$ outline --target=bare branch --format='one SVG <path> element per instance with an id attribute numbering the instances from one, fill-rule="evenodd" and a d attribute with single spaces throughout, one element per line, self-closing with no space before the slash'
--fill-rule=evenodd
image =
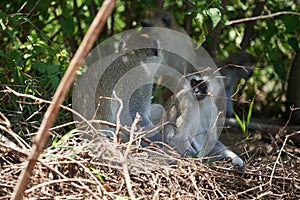
<path id="1" fill-rule="evenodd" d="M 114 137 L 114 145 L 117 146 L 119 144 L 120 130 L 121 127 L 120 116 L 123 109 L 123 104 L 122 100 L 118 97 L 116 95 L 115 91 L 113 91 L 113 94 L 118 102 L 119 102 L 120 106 L 117 112 L 116 117 L 116 129 Z"/>
<path id="2" fill-rule="evenodd" d="M 135 199 L 135 196 L 132 190 L 132 187 L 129 173 L 128 164 L 128 160 L 127 160 L 129 153 L 131 149 L 131 146 L 133 142 L 134 138 L 134 133 L 137 125 L 141 118 L 141 116 L 137 113 L 134 121 L 131 127 L 130 135 L 130 139 L 127 146 L 126 150 L 124 154 L 123 163 L 122 161 L 123 166 L 123 170 L 126 184 L 129 195 L 132 200 Z"/>
<path id="3" fill-rule="evenodd" d="M 242 19 L 234 20 L 227 22 L 224 24 L 227 26 L 234 24 L 246 22 L 255 20 L 266 19 L 281 15 L 295 15 L 300 16 L 300 13 L 293 12 L 289 11 L 283 11 L 281 12 L 274 13 L 272 14 L 259 16 L 255 17 L 251 17 Z"/>

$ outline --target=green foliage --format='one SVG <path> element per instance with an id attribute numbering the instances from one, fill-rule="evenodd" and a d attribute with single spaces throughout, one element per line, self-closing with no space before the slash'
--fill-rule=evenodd
<path id="1" fill-rule="evenodd" d="M 67 133 L 62 137 L 60 139 L 57 137 L 56 137 L 53 139 L 52 144 L 50 148 L 61 148 L 64 143 L 66 143 L 66 141 L 70 139 L 73 135 L 75 133 L 78 131 L 77 129 L 73 129 Z"/>
<path id="2" fill-rule="evenodd" d="M 91 166 L 92 171 L 96 174 L 97 178 L 99 179 L 101 183 L 104 183 L 104 180 L 100 172 L 98 172 L 100 171 L 96 169 L 92 167 Z"/>
<path id="3" fill-rule="evenodd" d="M 253 107 L 255 98 L 253 98 L 250 104 L 249 110 L 248 111 L 247 118 L 245 121 L 244 116 L 244 111 L 242 115 L 242 119 L 235 113 L 234 113 L 236 120 L 241 128 L 245 138 L 247 138 L 249 136 L 248 127 L 249 123 L 250 123 L 253 110 Z"/>
<path id="4" fill-rule="evenodd" d="M 198 43 L 200 45 L 204 42 L 205 42 L 207 36 L 210 31 L 217 26 L 217 25 L 221 20 L 221 12 L 220 10 L 222 9 L 221 2 L 220 0 L 206 1 L 192 1 L 194 0 L 190 1 L 189 0 L 190 6 L 187 8 L 183 6 L 182 1 L 176 1 L 181 3 L 176 3 L 181 7 L 183 7 L 184 11 L 179 14 L 182 18 L 178 21 L 182 23 L 184 15 L 189 15 L 193 17 L 191 35 Z M 168 7 L 169 5 L 165 6 Z"/>
<path id="5" fill-rule="evenodd" d="M 221 19 L 221 13 L 219 9 L 217 8 L 210 8 L 204 12 L 211 18 L 213 24 L 213 28 L 215 28 L 220 21 Z"/>

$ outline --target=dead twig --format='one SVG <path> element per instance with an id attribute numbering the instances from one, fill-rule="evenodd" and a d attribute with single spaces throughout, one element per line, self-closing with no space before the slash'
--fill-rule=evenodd
<path id="1" fill-rule="evenodd" d="M 288 142 L 289 137 L 294 136 L 292 135 L 299 134 L 300 132 L 299 130 L 298 132 L 292 133 L 294 134 L 286 135 L 286 136 L 282 146 L 279 152 L 275 162 L 273 166 L 272 172 L 270 176 L 270 179 L 269 184 L 271 188 L 272 186 L 272 182 L 273 178 L 276 168 L 277 164 L 279 163 L 279 159 L 281 159 L 281 155 L 285 147 L 287 140 Z"/>
<path id="2" fill-rule="evenodd" d="M 273 14 L 259 16 L 246 18 L 242 19 L 233 20 L 225 23 L 226 27 L 227 26 L 234 24 L 246 22 L 255 20 L 266 19 L 281 15 L 295 15 L 300 16 L 300 13 L 293 12 L 289 11 L 281 11 L 283 12 L 271 13 Z"/>
<path id="3" fill-rule="evenodd" d="M 119 102 L 120 105 L 116 115 L 116 129 L 114 137 L 114 144 L 116 147 L 119 143 L 120 131 L 121 127 L 120 116 L 123 109 L 123 104 L 122 100 L 118 97 L 116 95 L 115 91 L 113 91 L 113 94 L 118 102 Z"/>
<path id="4" fill-rule="evenodd" d="M 128 165 L 128 161 L 127 159 L 130 152 L 132 143 L 133 143 L 135 130 L 137 126 L 137 125 L 141 119 L 141 116 L 137 113 L 133 123 L 131 127 L 130 136 L 129 142 L 128 142 L 126 150 L 124 154 L 123 160 L 122 165 L 123 163 L 123 170 L 126 184 L 129 195 L 132 200 L 136 199 L 134 193 L 132 189 L 131 181 L 129 173 Z"/>
<path id="5" fill-rule="evenodd" d="M 65 178 L 67 179 L 54 180 L 48 181 L 32 187 L 30 189 L 26 190 L 26 193 L 29 193 L 34 191 L 35 190 L 43 188 L 41 187 L 45 187 L 47 186 L 55 183 L 68 182 L 87 182 L 89 184 L 96 184 L 96 183 L 88 179 L 84 179 L 72 178 Z M 92 194 L 93 194 L 93 192 L 89 192 Z"/>
<path id="6" fill-rule="evenodd" d="M 12 131 L 10 122 L 9 121 L 0 111 L 0 124 L 4 124 L 4 126 L 0 125 L 0 129 L 1 129 L 9 134 L 17 141 L 20 146 L 24 151 L 28 151 L 28 150 L 30 147 L 19 135 Z"/>

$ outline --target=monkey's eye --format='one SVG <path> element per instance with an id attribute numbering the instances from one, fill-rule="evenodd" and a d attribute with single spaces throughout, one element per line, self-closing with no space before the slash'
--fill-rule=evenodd
<path id="1" fill-rule="evenodd" d="M 168 15 L 163 15 L 162 18 L 162 20 L 165 26 L 168 28 L 171 26 L 171 21 Z"/>
<path id="2" fill-rule="evenodd" d="M 191 79 L 190 82 L 192 88 L 198 87 L 196 86 L 201 82 L 196 80 L 196 79 Z"/>

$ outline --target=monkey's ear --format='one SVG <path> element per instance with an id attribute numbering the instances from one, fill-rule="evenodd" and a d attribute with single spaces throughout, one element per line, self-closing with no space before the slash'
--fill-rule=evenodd
<path id="1" fill-rule="evenodd" d="M 165 13 L 164 15 L 163 13 L 162 20 L 163 24 L 168 28 L 170 28 L 171 24 L 171 20 L 169 15 Z"/>

